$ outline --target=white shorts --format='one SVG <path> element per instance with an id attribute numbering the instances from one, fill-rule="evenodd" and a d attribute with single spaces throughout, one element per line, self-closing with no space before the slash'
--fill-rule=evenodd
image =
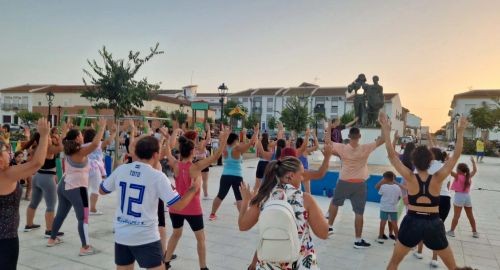
<path id="1" fill-rule="evenodd" d="M 455 192 L 454 201 L 454 205 L 460 207 L 472 207 L 472 205 L 471 198 L 469 193 Z"/>
<path id="2" fill-rule="evenodd" d="M 92 194 L 99 194 L 99 190 L 101 182 L 102 182 L 103 178 L 99 170 L 90 170 L 89 175 L 89 193 Z"/>

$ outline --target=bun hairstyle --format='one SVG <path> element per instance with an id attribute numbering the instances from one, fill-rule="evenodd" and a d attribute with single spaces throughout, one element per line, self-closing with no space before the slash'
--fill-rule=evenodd
<path id="1" fill-rule="evenodd" d="M 275 155 L 276 159 L 280 159 L 282 152 L 282 148 L 283 150 L 286 146 L 286 141 L 284 139 L 280 139 L 277 141 L 276 148 L 276 153 Z"/>
<path id="2" fill-rule="evenodd" d="M 64 148 L 64 153 L 69 156 L 74 154 L 78 152 L 80 150 L 81 146 L 76 140 L 76 138 L 80 135 L 80 131 L 77 129 L 72 129 L 67 132 L 66 136 L 62 141 Z"/>
<path id="3" fill-rule="evenodd" d="M 420 147 L 416 147 L 412 154 L 412 160 L 414 165 L 416 169 L 422 171 L 426 171 L 429 169 L 432 159 L 434 158 L 432 152 L 426 147 L 428 146 L 418 146 Z"/>
<path id="4" fill-rule="evenodd" d="M 275 186 L 279 184 L 280 180 L 289 172 L 298 172 L 302 163 L 295 157 L 286 157 L 281 160 L 270 161 L 267 166 L 264 175 L 261 186 L 258 191 L 257 195 L 251 200 L 250 205 L 260 205 L 261 203 L 269 198 L 271 192 Z"/>
<path id="5" fill-rule="evenodd" d="M 179 142 L 179 149 L 181 158 L 186 158 L 190 157 L 195 145 L 194 144 L 193 140 L 189 139 L 184 136 L 180 136 L 178 140 Z"/>

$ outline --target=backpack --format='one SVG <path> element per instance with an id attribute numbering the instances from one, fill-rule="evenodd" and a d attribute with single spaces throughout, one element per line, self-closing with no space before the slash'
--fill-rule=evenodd
<path id="1" fill-rule="evenodd" d="M 296 222 L 295 213 L 291 205 L 288 203 L 286 194 L 284 190 L 277 189 L 283 193 L 283 199 L 269 199 L 264 205 L 259 217 L 259 241 L 257 249 L 257 256 L 259 260 L 263 261 L 283 263 L 287 262 L 292 263 L 296 261 L 300 258 L 301 243 L 305 234 L 302 235 L 302 239 L 299 240 Z"/>

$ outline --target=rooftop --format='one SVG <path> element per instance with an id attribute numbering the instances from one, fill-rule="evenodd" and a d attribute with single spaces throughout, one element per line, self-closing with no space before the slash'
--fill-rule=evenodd
<path id="1" fill-rule="evenodd" d="M 500 89 L 487 89 L 485 90 L 472 90 L 454 95 L 451 105 L 452 109 L 454 107 L 457 99 L 461 99 L 465 98 L 472 99 L 499 99 L 500 97 Z"/>

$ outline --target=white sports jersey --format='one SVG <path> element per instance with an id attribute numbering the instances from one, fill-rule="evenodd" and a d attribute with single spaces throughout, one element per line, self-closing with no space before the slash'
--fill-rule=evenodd
<path id="1" fill-rule="evenodd" d="M 136 246 L 151 243 L 160 240 L 158 229 L 158 200 L 161 199 L 169 206 L 173 205 L 182 197 L 172 188 L 170 180 L 160 171 L 154 169 L 151 165 L 136 161 L 132 163 L 119 166 L 106 180 L 101 183 L 101 189 L 107 193 L 117 190 L 119 197 L 117 201 L 117 206 L 114 224 L 115 230 L 115 242 L 123 245 Z"/>

